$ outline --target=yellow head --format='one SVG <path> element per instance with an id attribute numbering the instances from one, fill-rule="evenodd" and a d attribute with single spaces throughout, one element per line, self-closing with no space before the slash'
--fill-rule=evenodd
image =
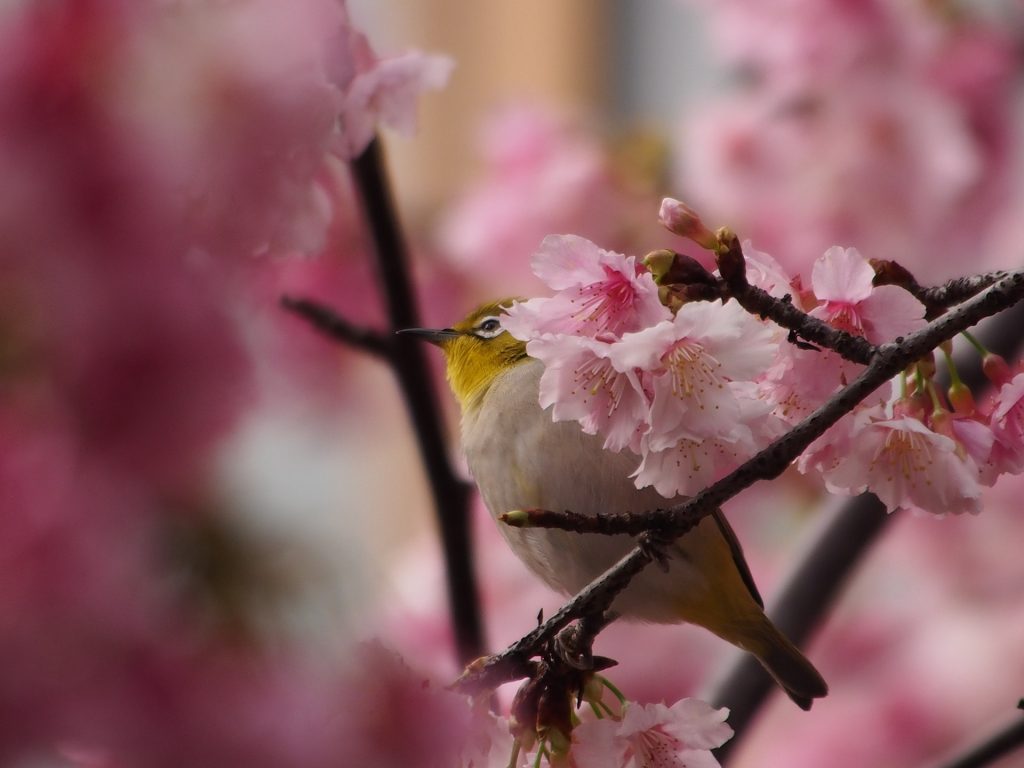
<path id="1" fill-rule="evenodd" d="M 525 343 L 513 337 L 501 328 L 501 317 L 515 297 L 487 303 L 472 311 L 467 317 L 450 328 L 440 330 L 424 329 L 409 329 L 405 332 L 420 335 L 440 347 L 445 354 L 447 377 L 464 413 L 472 411 L 479 406 L 488 389 L 499 374 L 527 359 Z"/>

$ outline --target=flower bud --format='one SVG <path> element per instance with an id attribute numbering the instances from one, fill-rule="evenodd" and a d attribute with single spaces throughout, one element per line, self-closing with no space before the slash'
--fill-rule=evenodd
<path id="1" fill-rule="evenodd" d="M 971 390 L 960 381 L 954 381 L 948 389 L 948 394 L 949 400 L 956 413 L 963 415 L 970 415 L 974 413 L 975 409 L 975 402 Z"/>
<path id="2" fill-rule="evenodd" d="M 518 528 L 529 527 L 531 521 L 529 512 L 525 510 L 512 510 L 499 515 L 498 519 L 509 526 Z"/>
<path id="3" fill-rule="evenodd" d="M 942 408 L 935 408 L 932 412 L 928 421 L 928 426 L 935 432 L 946 436 L 956 440 L 952 427 L 952 414 L 948 411 Z"/>
<path id="4" fill-rule="evenodd" d="M 916 365 L 919 372 L 923 379 L 930 380 L 936 375 L 936 366 L 934 352 L 929 352 L 917 361 Z"/>
<path id="5" fill-rule="evenodd" d="M 651 274 L 655 282 L 660 285 L 665 282 L 663 278 L 669 273 L 675 260 L 676 255 L 673 251 L 665 249 L 660 249 L 646 254 L 641 261 Z"/>
<path id="6" fill-rule="evenodd" d="M 526 749 L 530 749 L 537 739 L 539 701 L 544 688 L 542 675 L 529 679 L 520 686 L 513 699 L 509 718 L 510 730 L 514 738 Z"/>
<path id="7" fill-rule="evenodd" d="M 717 239 L 715 235 L 702 221 L 697 213 L 680 201 L 666 197 L 662 201 L 659 213 L 659 221 L 670 231 L 680 236 L 693 241 L 705 249 L 714 250 L 717 245 Z"/>
<path id="8" fill-rule="evenodd" d="M 982 359 L 982 365 L 983 371 L 988 379 L 996 386 L 1000 387 L 1009 382 L 1013 377 L 1011 370 L 1005 359 L 1001 356 L 991 352 L 987 352 Z"/>
<path id="9" fill-rule="evenodd" d="M 746 274 L 746 261 L 738 238 L 728 227 L 723 227 L 718 230 L 716 237 L 718 244 L 716 251 L 716 262 L 722 279 L 732 288 L 741 287 L 747 285 Z"/>
<path id="10" fill-rule="evenodd" d="M 672 284 L 695 284 L 716 285 L 716 279 L 708 270 L 695 259 L 687 255 L 663 249 L 649 253 L 643 258 L 643 262 L 648 268 L 657 284 L 661 285 Z"/>

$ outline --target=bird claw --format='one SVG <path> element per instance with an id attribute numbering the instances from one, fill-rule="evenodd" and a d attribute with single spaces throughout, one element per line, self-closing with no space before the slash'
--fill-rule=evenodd
<path id="1" fill-rule="evenodd" d="M 653 534 L 649 534 L 638 541 L 638 545 L 647 557 L 652 561 L 656 563 L 663 572 L 669 572 L 670 556 L 667 549 L 671 542 Z"/>
<path id="2" fill-rule="evenodd" d="M 566 664 L 574 669 L 587 671 L 593 669 L 594 663 L 594 658 L 591 647 L 592 639 L 582 630 L 581 626 L 577 624 L 558 634 L 555 639 L 554 649 L 557 656 Z"/>

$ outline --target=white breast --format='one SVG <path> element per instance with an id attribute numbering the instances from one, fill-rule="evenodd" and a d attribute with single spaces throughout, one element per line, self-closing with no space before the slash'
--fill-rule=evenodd
<path id="1" fill-rule="evenodd" d="M 650 488 L 638 491 L 629 475 L 638 466 L 638 457 L 627 451 L 617 454 L 602 449 L 602 438 L 584 434 L 576 422 L 552 423 L 550 412 L 539 409 L 538 388 L 543 365 L 530 359 L 498 377 L 485 396 L 481 408 L 463 417 L 462 436 L 469 466 L 489 511 L 495 516 L 508 511 L 531 508 L 570 511 L 586 515 L 655 509 L 671 504 Z M 633 537 L 588 535 L 542 529 L 515 529 L 499 523 L 503 535 L 521 560 L 552 587 L 573 594 L 601 574 L 633 546 Z M 705 580 L 689 564 L 685 551 L 691 543 L 698 546 L 704 525 L 683 540 L 687 545 L 679 548 L 669 575 L 652 565 L 615 601 L 616 611 L 651 621 L 678 621 L 671 596 L 681 589 L 705 589 Z"/>

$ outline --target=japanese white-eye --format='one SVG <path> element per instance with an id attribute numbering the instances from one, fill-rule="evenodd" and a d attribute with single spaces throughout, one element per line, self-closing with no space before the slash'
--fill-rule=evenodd
<path id="1" fill-rule="evenodd" d="M 533 508 L 573 512 L 587 515 L 659 509 L 670 503 L 652 488 L 637 489 L 629 476 L 638 459 L 627 450 L 617 454 L 603 449 L 601 437 L 585 434 L 575 422 L 557 422 L 537 403 L 543 363 L 528 356 L 525 343 L 502 330 L 502 315 L 512 299 L 482 305 L 450 329 L 409 329 L 440 347 L 445 354 L 448 380 L 462 410 L 462 442 L 470 470 L 491 515 Z M 796 704 L 808 710 L 814 698 L 826 696 L 828 687 L 816 669 L 769 620 L 736 536 L 719 510 L 670 546 L 668 571 L 649 566 L 615 599 L 611 610 L 625 617 L 660 623 L 686 622 L 699 625 L 756 657 Z M 501 532 L 519 558 L 552 588 L 573 595 L 611 566 L 634 545 L 632 537 L 585 534 L 545 528 L 518 528 L 500 524 Z"/>

